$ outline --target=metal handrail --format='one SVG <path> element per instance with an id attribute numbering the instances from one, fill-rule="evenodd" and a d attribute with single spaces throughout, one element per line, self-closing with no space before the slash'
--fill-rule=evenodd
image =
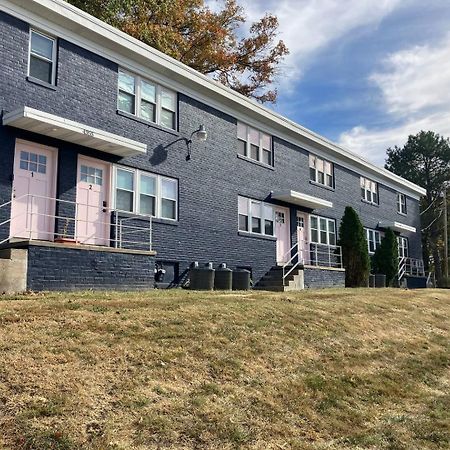
<path id="1" fill-rule="evenodd" d="M 288 252 L 286 252 L 284 256 L 288 255 L 292 255 L 290 259 L 282 266 L 282 277 L 283 285 L 285 285 L 285 280 L 288 275 L 300 264 L 300 260 L 298 257 L 299 252 L 298 251 L 298 242 L 292 246 Z M 286 273 L 286 269 L 297 256 L 297 261 Z M 293 256 L 292 253 L 297 246 L 297 251 L 296 251 Z"/>
<path id="2" fill-rule="evenodd" d="M 50 231 L 46 230 L 33 229 L 33 217 L 43 217 L 50 218 L 54 220 L 63 220 L 68 221 L 78 228 L 76 224 L 85 223 L 93 223 L 95 222 L 86 219 L 80 218 L 78 214 L 80 206 L 99 210 L 103 213 L 116 213 L 116 220 L 119 216 L 117 211 L 106 207 L 99 207 L 85 203 L 32 194 L 25 194 L 0 205 L 0 210 L 16 201 L 27 198 L 27 209 L 23 214 L 30 216 L 31 228 L 26 228 L 18 234 L 29 234 L 29 239 L 34 241 L 33 234 L 49 235 L 51 237 L 66 237 L 68 233 L 58 233 L 57 230 Z M 116 232 L 114 238 L 98 237 L 95 232 L 88 236 L 81 235 L 79 231 L 75 228 L 73 234 L 74 239 L 80 243 L 85 243 L 90 240 L 96 240 L 101 239 L 102 242 L 114 243 L 116 248 L 123 248 L 124 245 L 131 244 L 143 246 L 145 244 L 150 251 L 152 247 L 152 222 L 151 217 L 143 216 L 136 216 L 133 218 L 145 219 L 151 221 L 148 227 L 135 226 L 122 223 L 130 218 L 125 218 L 117 220 L 112 224 L 110 220 L 95 221 L 96 225 L 100 225 L 106 227 L 115 227 Z M 64 216 L 33 211 L 33 202 L 36 198 L 55 202 L 54 207 L 60 203 L 69 204 L 75 206 L 75 217 Z M 132 230 L 131 233 L 148 232 L 149 236 L 148 240 L 140 240 L 136 241 L 124 239 L 123 229 L 128 230 Z M 16 215 L 0 223 L 0 227 L 9 223 L 22 215 Z M 0 241 L 0 245 L 15 237 L 10 232 L 8 237 Z M 119 226 L 121 230 L 120 237 L 120 243 L 118 230 Z M 31 211 L 29 209 L 31 199 Z"/>

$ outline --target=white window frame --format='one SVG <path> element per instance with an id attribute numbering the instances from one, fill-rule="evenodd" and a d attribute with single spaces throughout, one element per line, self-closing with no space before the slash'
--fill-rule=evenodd
<path id="1" fill-rule="evenodd" d="M 246 137 L 245 141 L 237 134 L 237 140 L 245 142 L 245 150 L 244 157 L 252 160 L 267 166 L 274 167 L 274 160 L 273 141 L 272 136 L 246 124 L 242 122 L 238 122 L 237 129 L 239 128 L 239 125 L 246 127 Z M 250 141 L 250 130 L 256 131 L 259 135 L 258 159 L 252 158 L 251 155 L 251 145 L 256 145 Z M 270 162 L 269 164 L 263 161 L 263 154 L 264 150 L 270 150 Z M 268 149 L 264 148 L 263 144 L 264 136 L 268 137 L 270 141 L 269 147 Z"/>
<path id="2" fill-rule="evenodd" d="M 258 236 L 266 236 L 275 237 L 275 206 L 271 204 L 262 201 L 238 195 L 238 232 L 252 234 Z M 261 233 L 253 232 L 252 229 L 252 222 L 253 216 L 252 211 L 252 207 L 253 203 L 259 205 L 259 216 L 255 214 L 255 217 L 259 218 L 261 222 Z M 239 229 L 239 215 L 247 216 L 248 231 Z M 266 234 L 265 229 L 265 221 L 267 220 L 272 221 L 272 226 L 273 234 Z M 244 204 L 246 201 L 246 213 L 248 214 L 243 214 L 239 209 L 240 199 Z M 269 211 L 269 214 L 266 213 Z"/>
<path id="3" fill-rule="evenodd" d="M 334 219 L 316 215 L 309 215 L 309 242 L 320 245 L 328 245 L 333 247 L 337 245 L 337 235 L 336 220 Z M 320 242 L 321 238 L 320 221 L 325 220 L 327 225 L 326 228 L 326 243 Z M 317 230 L 317 236 L 318 238 L 316 242 L 312 238 L 312 234 L 313 230 Z M 317 228 L 312 227 L 312 220 L 317 218 Z M 330 243 L 330 235 L 334 235 L 334 239 L 335 243 L 333 244 Z M 334 229 L 333 234 L 331 231 L 330 223 L 333 223 Z"/>
<path id="4" fill-rule="evenodd" d="M 119 66 L 118 74 L 117 91 L 117 109 L 122 112 L 138 117 L 138 118 L 147 122 L 156 124 L 164 128 L 174 130 L 176 131 L 177 127 L 178 115 L 177 107 L 178 103 L 178 96 L 176 91 L 161 85 L 151 80 L 131 72 Z M 129 113 L 128 111 L 124 111 L 119 108 L 119 77 L 121 72 L 129 76 L 134 78 L 135 84 L 135 104 L 134 113 Z M 143 81 L 154 86 L 155 86 L 155 120 L 154 122 L 146 118 L 141 116 L 141 103 L 142 99 L 141 92 L 141 82 Z M 174 108 L 173 111 L 162 106 L 162 101 L 161 99 L 163 91 L 173 94 L 174 98 Z M 161 123 L 161 111 L 163 110 L 171 111 L 174 115 L 174 119 L 173 128 L 167 126 Z"/>
<path id="5" fill-rule="evenodd" d="M 57 55 L 57 38 L 47 33 L 41 31 L 34 28 L 30 28 L 29 33 L 28 61 L 28 65 L 27 76 L 34 79 L 38 80 L 44 83 L 48 83 L 35 77 L 30 73 L 31 65 L 31 56 L 42 60 L 48 62 L 52 64 L 51 82 L 50 84 L 54 86 L 56 85 L 56 77 Z M 33 33 L 37 34 L 52 41 L 53 41 L 52 53 L 52 57 L 51 61 L 48 59 L 39 55 L 32 53 L 32 37 Z"/>
<path id="6" fill-rule="evenodd" d="M 116 211 L 144 217 L 151 217 L 174 222 L 178 221 L 179 197 L 179 184 L 178 179 L 168 177 L 139 169 L 135 169 L 119 165 L 114 165 L 113 174 L 113 204 Z M 133 174 L 134 189 L 133 202 L 133 211 L 126 211 L 117 209 L 116 204 L 117 178 L 117 171 L 119 169 Z M 146 176 L 156 178 L 156 191 L 155 195 L 156 199 L 155 210 L 155 215 L 144 214 L 140 212 L 140 197 L 141 193 L 140 189 L 141 181 L 141 174 Z M 176 183 L 176 199 L 169 199 L 175 201 L 175 218 L 162 217 L 162 180 L 168 180 Z"/>
<path id="7" fill-rule="evenodd" d="M 371 180 L 367 178 L 361 176 L 360 181 L 361 197 L 362 201 L 375 205 L 379 205 L 380 200 L 379 195 L 379 188 L 378 183 Z M 364 191 L 364 194 L 361 193 Z"/>
<path id="8" fill-rule="evenodd" d="M 365 227 L 368 252 L 372 256 L 381 243 L 382 234 L 379 230 L 369 229 L 371 228 L 366 228 Z M 374 251 L 371 251 L 370 246 L 370 242 L 374 242 Z M 373 239 L 370 239 L 372 235 Z"/>
<path id="9" fill-rule="evenodd" d="M 409 256 L 409 243 L 408 238 L 401 236 L 397 236 L 398 252 L 399 259 L 400 258 L 404 257 L 408 258 Z"/>
<path id="10" fill-rule="evenodd" d="M 402 215 L 407 215 L 407 204 L 406 195 L 401 193 L 397 193 L 397 212 Z"/>
<path id="11" fill-rule="evenodd" d="M 310 153 L 309 156 L 310 180 L 314 183 L 333 189 L 335 181 L 334 174 L 334 165 L 329 161 Z M 329 176 L 331 180 L 331 185 L 327 183 L 327 176 Z M 319 176 L 320 172 L 323 176 L 323 182 L 321 182 Z M 314 180 L 311 176 L 311 169 L 314 170 Z M 322 170 L 319 169 L 322 168 Z"/>

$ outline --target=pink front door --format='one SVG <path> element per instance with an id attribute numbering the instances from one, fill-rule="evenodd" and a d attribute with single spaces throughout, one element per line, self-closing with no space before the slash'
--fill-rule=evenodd
<path id="1" fill-rule="evenodd" d="M 290 248 L 289 216 L 289 211 L 287 208 L 277 207 L 275 210 L 275 235 L 277 239 L 276 243 L 277 255 L 277 263 L 282 264 L 286 263 L 290 258 L 289 252 Z"/>
<path id="2" fill-rule="evenodd" d="M 302 263 L 307 264 L 309 260 L 309 253 L 308 248 L 309 250 L 307 239 L 308 233 L 307 225 L 308 227 L 308 216 L 306 213 L 298 212 L 297 215 L 297 236 L 298 246 L 299 258 Z"/>
<path id="3" fill-rule="evenodd" d="M 56 161 L 57 149 L 21 140 L 17 140 L 15 149 L 13 191 L 11 210 L 11 220 L 10 237 L 17 237 L 42 240 L 53 240 L 54 235 L 56 174 Z"/>
<path id="4" fill-rule="evenodd" d="M 81 243 L 97 245 L 109 245 L 109 229 L 110 225 L 109 204 L 110 164 L 102 161 L 82 156 L 79 156 L 78 164 L 77 185 L 76 237 L 77 241 Z"/>

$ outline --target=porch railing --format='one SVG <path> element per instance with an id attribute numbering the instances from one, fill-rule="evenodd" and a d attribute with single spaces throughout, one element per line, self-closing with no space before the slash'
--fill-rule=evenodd
<path id="1" fill-rule="evenodd" d="M 22 238 L 30 240 L 45 240 L 50 241 L 61 240 L 81 244 L 88 244 L 131 249 L 152 250 L 152 218 L 147 216 L 129 216 L 123 217 L 118 211 L 105 207 L 100 207 L 78 202 L 30 194 L 25 194 L 0 205 L 0 212 L 12 207 L 15 202 L 21 203 L 23 211 L 13 217 L 10 211 L 9 218 L 0 222 L 0 232 L 8 227 L 7 237 L 0 241 L 0 246 L 14 238 Z M 22 222 L 26 225 L 21 229 L 11 230 L 11 225 L 18 221 Z M 81 216 L 80 209 L 86 212 Z M 57 211 L 49 214 L 48 210 Z"/>
<path id="2" fill-rule="evenodd" d="M 293 245 L 289 251 L 284 256 L 284 261 L 288 261 L 282 265 L 283 275 L 283 285 L 287 277 L 300 265 L 308 265 L 316 267 L 331 268 L 343 268 L 342 257 L 342 246 L 321 244 L 304 241 L 300 241 Z"/>
<path id="3" fill-rule="evenodd" d="M 417 276 L 424 277 L 426 276 L 425 271 L 424 263 L 422 259 L 418 259 L 407 257 L 399 257 L 398 274 L 398 281 L 401 282 L 405 276 Z"/>

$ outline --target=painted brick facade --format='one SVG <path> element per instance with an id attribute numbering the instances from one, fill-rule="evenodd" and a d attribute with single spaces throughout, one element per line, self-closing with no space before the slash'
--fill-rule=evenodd
<path id="1" fill-rule="evenodd" d="M 336 189 L 332 190 L 311 184 L 309 180 L 308 151 L 274 136 L 274 168 L 268 168 L 237 157 L 237 122 L 235 118 L 180 93 L 178 97 L 178 131 L 171 131 L 116 112 L 118 68 L 116 64 L 62 39 L 58 39 L 57 85 L 53 90 L 26 80 L 29 36 L 29 25 L 0 11 L 0 54 L 4 70 L 0 71 L 0 108 L 3 114 L 24 106 L 28 106 L 147 144 L 148 152 L 146 156 L 137 156 L 123 159 L 72 144 L 8 127 L 0 126 L 0 204 L 10 200 L 11 194 L 14 142 L 17 137 L 58 148 L 58 166 L 57 197 L 75 202 L 77 156 L 81 154 L 175 178 L 179 184 L 179 221 L 173 222 L 155 219 L 153 226 L 153 249 L 157 251 L 157 260 L 178 261 L 181 273 L 193 261 L 221 263 L 226 262 L 230 266 L 251 266 L 256 281 L 276 262 L 276 243 L 274 239 L 239 234 L 237 230 L 238 195 L 269 201 L 271 191 L 289 189 L 332 201 L 334 207 L 313 212 L 339 221 L 346 205 L 350 205 L 357 210 L 365 227 L 376 228 L 379 221 L 397 220 L 420 229 L 418 201 L 407 198 L 408 216 L 398 216 L 396 206 L 396 192 L 386 186 L 379 185 L 380 206 L 374 206 L 361 202 L 359 174 L 336 164 L 334 169 Z M 208 141 L 192 143 L 192 160 L 186 161 L 187 148 L 186 139 L 203 123 L 208 131 Z M 420 233 L 408 233 L 411 257 L 422 258 Z M 298 208 L 290 206 L 292 243 L 296 240 L 296 213 Z M 10 214 L 6 208 L 0 211 L 0 220 L 6 220 Z M 8 231 L 4 227 L 0 229 L 0 240 L 8 236 Z M 71 206 L 64 206 L 59 212 L 63 215 L 69 213 Z"/>

